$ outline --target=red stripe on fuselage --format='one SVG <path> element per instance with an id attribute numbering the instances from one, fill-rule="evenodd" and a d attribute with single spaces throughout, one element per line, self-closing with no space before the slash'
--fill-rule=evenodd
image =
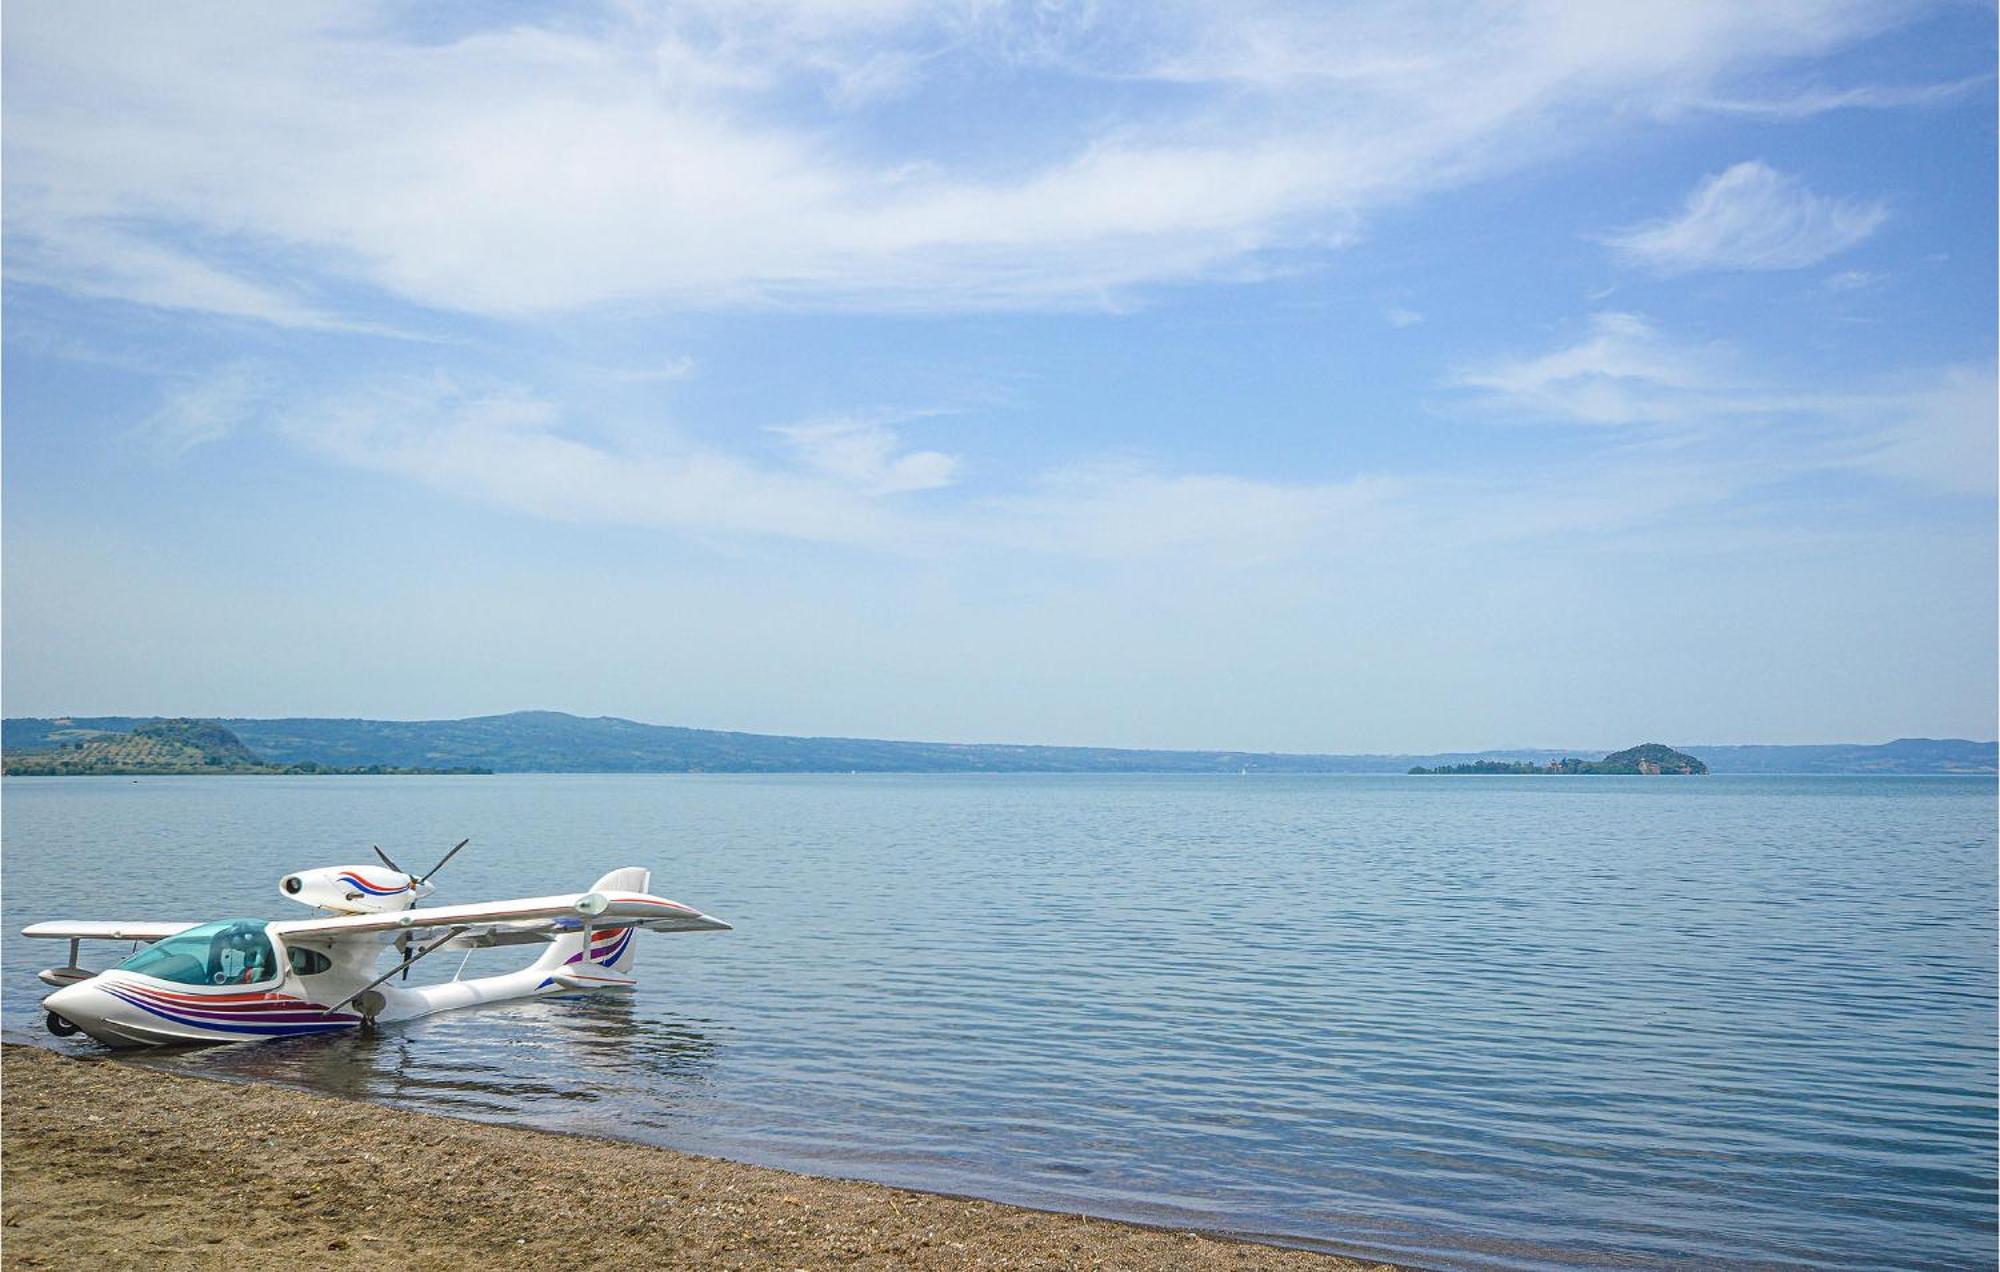
<path id="1" fill-rule="evenodd" d="M 165 992 L 127 981 L 119 981 L 107 985 L 163 1007 L 240 1016 L 251 1016 L 290 1011 L 318 1006 L 298 997 L 270 993 L 217 995 L 210 996 Z"/>
<path id="2" fill-rule="evenodd" d="M 300 998 L 268 991 L 238 992 L 223 994 L 207 994 L 180 992 L 158 989 L 146 984 L 121 979 L 105 983 L 122 985 L 130 989 L 169 1000 L 175 1000 L 204 1005 L 265 1002 L 304 1002 Z"/>

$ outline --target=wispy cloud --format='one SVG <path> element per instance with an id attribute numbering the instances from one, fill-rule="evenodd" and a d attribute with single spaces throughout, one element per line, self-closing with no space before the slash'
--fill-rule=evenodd
<path id="1" fill-rule="evenodd" d="M 50 287 L 81 296 L 118 299 L 161 308 L 252 320 L 286 328 L 313 330 L 386 332 L 380 325 L 336 315 L 278 287 L 204 261 L 187 250 L 99 222 L 42 220 L 28 215 L 18 220 L 8 215 L 7 275 L 15 281 Z"/>
<path id="2" fill-rule="evenodd" d="M 260 408 L 266 404 L 271 378 L 264 370 L 250 363 L 236 363 L 207 374 L 172 383 L 158 408 L 138 426 L 134 434 L 148 446 L 170 457 L 178 457 L 202 445 L 220 441 L 254 420 Z"/>
<path id="3" fill-rule="evenodd" d="M 31 6 L 9 17 L 7 83 L 9 273 L 80 292 L 302 327 L 350 325 L 321 296 L 502 316 L 539 315 L 609 302 L 707 308 L 778 305 L 881 310 L 1105 306 L 1153 282 L 1255 276 L 1351 239 L 1372 214 L 1607 133 L 1639 105 L 1710 99 L 1749 69 L 1848 42 L 1892 20 L 1875 5 L 1809 0 L 1767 6 L 1706 3 L 1623 10 L 1482 2 L 1434 12 L 1382 1 L 1333 10 L 1286 5 L 1132 11 L 984 5 L 700 5 L 658 13 L 619 6 L 586 21 L 410 39 L 390 9 Z M 1112 105 L 974 146 L 933 121 L 968 109 L 950 90 L 1018 71 L 1062 80 Z"/>
<path id="4" fill-rule="evenodd" d="M 795 455 L 806 467 L 870 494 L 888 494 L 936 488 L 952 483 L 960 463 L 956 457 L 936 451 L 903 451 L 901 439 L 887 420 L 906 417 L 851 416 L 817 420 L 774 430 L 786 439 Z"/>
<path id="5" fill-rule="evenodd" d="M 1495 359 L 1462 368 L 1453 379 L 1458 386 L 1478 391 L 1484 401 L 1521 416 L 1574 423 L 1614 425 L 1679 418 L 1690 399 L 1713 389 L 1721 351 L 1691 349 L 1663 338 L 1645 317 L 1620 311 L 1594 314 L 1582 339 L 1549 352 Z"/>
<path id="6" fill-rule="evenodd" d="M 1672 339 L 1639 315 L 1610 313 L 1593 316 L 1588 335 L 1550 352 L 1497 359 L 1461 371 L 1453 383 L 1472 392 L 1478 405 L 1512 420 L 1573 425 L 1623 425 L 1641 430 L 1642 440 L 1752 464 L 1773 482 L 1807 473 L 1860 472 L 1932 493 L 1992 496 L 1995 486 L 1996 381 L 1992 367 L 1949 366 L 1859 384 L 1813 383 L 1757 372 L 1735 348 Z"/>
<path id="7" fill-rule="evenodd" d="M 1095 560 L 1127 559 L 1171 552 L 1243 560 L 1276 558 L 1359 532 L 1359 516 L 1382 513 L 1396 487 L 1380 478 L 1320 483 L 1267 481 L 1213 473 L 1174 473 L 1131 461 L 1071 465 L 1044 473 L 1016 492 L 966 494 L 947 503 L 908 502 L 910 494 L 951 486 L 960 468 L 957 456 L 907 447 L 891 422 L 913 417 L 881 414 L 822 419 L 776 430 L 789 462 L 659 438 L 647 449 L 590 435 L 574 426 L 555 402 L 512 386 L 469 389 L 441 376 L 378 385 L 289 412 L 279 424 L 284 433 L 318 460 L 412 482 L 507 511 L 552 520 L 671 528 L 702 535 L 746 535 L 855 546 L 897 554 L 1003 547 Z"/>
<path id="8" fill-rule="evenodd" d="M 827 542 L 890 546 L 899 540 L 896 515 L 851 482 L 757 461 L 710 447 L 665 442 L 650 450 L 624 449 L 576 430 L 554 403 L 516 388 L 469 389 L 442 377 L 374 386 L 293 411 L 282 425 L 289 436 L 315 456 L 341 466 L 390 475 L 493 506 L 552 520 L 666 527 L 698 532 L 770 535 Z"/>
<path id="9" fill-rule="evenodd" d="M 1991 498 L 1996 492 L 1996 419 L 2000 419 L 2000 387 L 1991 366 L 1952 368 L 1925 381 L 1854 404 L 1870 420 L 1853 443 L 1844 461 L 1853 467 L 1929 490 Z"/>
<path id="10" fill-rule="evenodd" d="M 1690 194 L 1682 211 L 1672 218 L 1638 225 L 1609 235 L 1605 241 L 1627 261 L 1667 275 L 1704 270 L 1772 270 L 1808 267 L 1860 243 L 1887 219 L 1887 206 L 1880 202 L 1817 195 L 1798 180 L 1757 161 L 1746 161 L 1703 180 Z"/>
<path id="11" fill-rule="evenodd" d="M 618 367 L 605 373 L 611 378 L 622 383 L 661 383 L 681 380 L 693 375 L 696 369 L 696 362 L 691 356 L 681 355 L 666 358 L 652 364 Z"/>
<path id="12" fill-rule="evenodd" d="M 1401 488 L 1394 480 L 1370 476 L 1328 482 L 1277 482 L 1224 474 L 1172 473 L 1129 460 L 1068 466 L 1042 475 L 1028 491 L 987 498 L 965 512 L 966 533 L 975 540 L 1063 555 L 1099 559 L 1129 559 L 1172 553 L 1184 560 L 1218 556 L 1237 562 L 1268 561 L 1336 547 L 1355 547 L 1379 534 L 1385 519 L 1394 517 Z"/>
<path id="13" fill-rule="evenodd" d="M 1930 106 L 1952 101 L 1993 82 L 1995 76 L 1988 74 L 1939 83 L 1914 85 L 1864 85 L 1840 89 L 1806 88 L 1784 96 L 1759 98 L 1713 99 L 1695 103 L 1700 110 L 1767 119 L 1796 120 L 1844 109 L 1890 109 Z"/>
<path id="14" fill-rule="evenodd" d="M 891 555 L 952 555 L 996 549 L 1099 563 L 1157 560 L 1243 566 L 1402 551 L 1412 543 L 1461 547 L 1583 534 L 1617 535 L 1702 509 L 1734 506 L 1754 523 L 1755 492 L 1816 474 L 1862 474 L 1931 493 L 1992 496 L 1992 371 L 1957 367 L 1895 384 L 1835 392 L 1745 376 L 1727 349 L 1674 342 L 1634 315 L 1600 315 L 1585 339 L 1549 353 L 1494 362 L 1460 377 L 1488 409 L 1546 421 L 1627 426 L 1552 463 L 1540 458 L 1461 471 L 1438 465 L 1293 481 L 1180 469 L 1140 458 L 1081 461 L 1052 467 L 1007 489 L 957 487 L 959 457 L 910 447 L 885 415 L 824 419 L 776 430 L 783 446 L 765 454 L 681 442 L 656 430 L 594 437 L 551 400 L 510 386 L 468 390 L 445 378 L 382 384 L 287 413 L 279 427 L 313 458 L 410 482 L 512 513 L 551 520 L 665 528 L 705 538 L 735 536 L 843 545 Z M 206 398 L 231 418 L 233 375 Z M 211 416 L 176 405 L 196 441 Z"/>

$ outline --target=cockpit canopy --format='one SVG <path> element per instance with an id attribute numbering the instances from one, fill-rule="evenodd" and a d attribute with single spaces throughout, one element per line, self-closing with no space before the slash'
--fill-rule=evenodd
<path id="1" fill-rule="evenodd" d="M 279 974 L 276 952 L 262 920 L 223 920 L 192 928 L 154 943 L 119 964 L 118 968 L 177 983 L 196 985 L 252 984 L 273 979 Z"/>

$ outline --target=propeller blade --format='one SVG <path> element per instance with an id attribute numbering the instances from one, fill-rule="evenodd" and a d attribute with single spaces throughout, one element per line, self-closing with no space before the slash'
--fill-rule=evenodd
<path id="1" fill-rule="evenodd" d="M 416 882 L 420 884 L 425 883 L 432 877 L 462 849 L 470 842 L 468 837 L 457 844 L 435 865 L 426 874 L 419 878 Z"/>
<path id="2" fill-rule="evenodd" d="M 398 865 L 378 846 L 370 845 L 373 851 L 389 869 L 398 873 L 404 873 Z"/>
<path id="3" fill-rule="evenodd" d="M 401 979 L 407 983 L 409 974 L 410 964 L 408 960 L 409 936 L 407 932 L 397 934 L 395 945 L 399 959 L 404 960 L 401 969 Z"/>

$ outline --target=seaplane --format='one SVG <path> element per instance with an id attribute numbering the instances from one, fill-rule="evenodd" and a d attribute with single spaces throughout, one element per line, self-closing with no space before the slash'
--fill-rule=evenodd
<path id="1" fill-rule="evenodd" d="M 430 879 L 470 841 L 462 841 L 422 876 L 405 872 L 377 846 L 378 865 L 325 867 L 285 875 L 277 884 L 280 895 L 314 909 L 315 917 L 275 921 L 228 919 L 205 922 L 44 921 L 22 929 L 25 937 L 69 941 L 69 963 L 37 974 L 56 991 L 42 1000 L 48 1030 L 64 1038 L 80 1032 L 113 1048 L 226 1043 L 367 1029 L 463 1007 L 565 994 L 630 991 L 636 987 L 634 938 L 638 931 L 680 932 L 730 930 L 730 923 L 650 892 L 650 871 L 632 866 L 607 873 L 585 892 L 460 905 L 418 907 L 435 889 Z M 410 967 L 440 951 L 465 950 L 460 976 L 473 950 L 508 945 L 544 945 L 531 965 L 514 972 L 414 986 L 407 984 Z M 139 948 L 113 967 L 96 972 L 78 965 L 83 942 L 131 942 Z M 384 954 L 394 951 L 395 964 L 378 973 Z"/>

